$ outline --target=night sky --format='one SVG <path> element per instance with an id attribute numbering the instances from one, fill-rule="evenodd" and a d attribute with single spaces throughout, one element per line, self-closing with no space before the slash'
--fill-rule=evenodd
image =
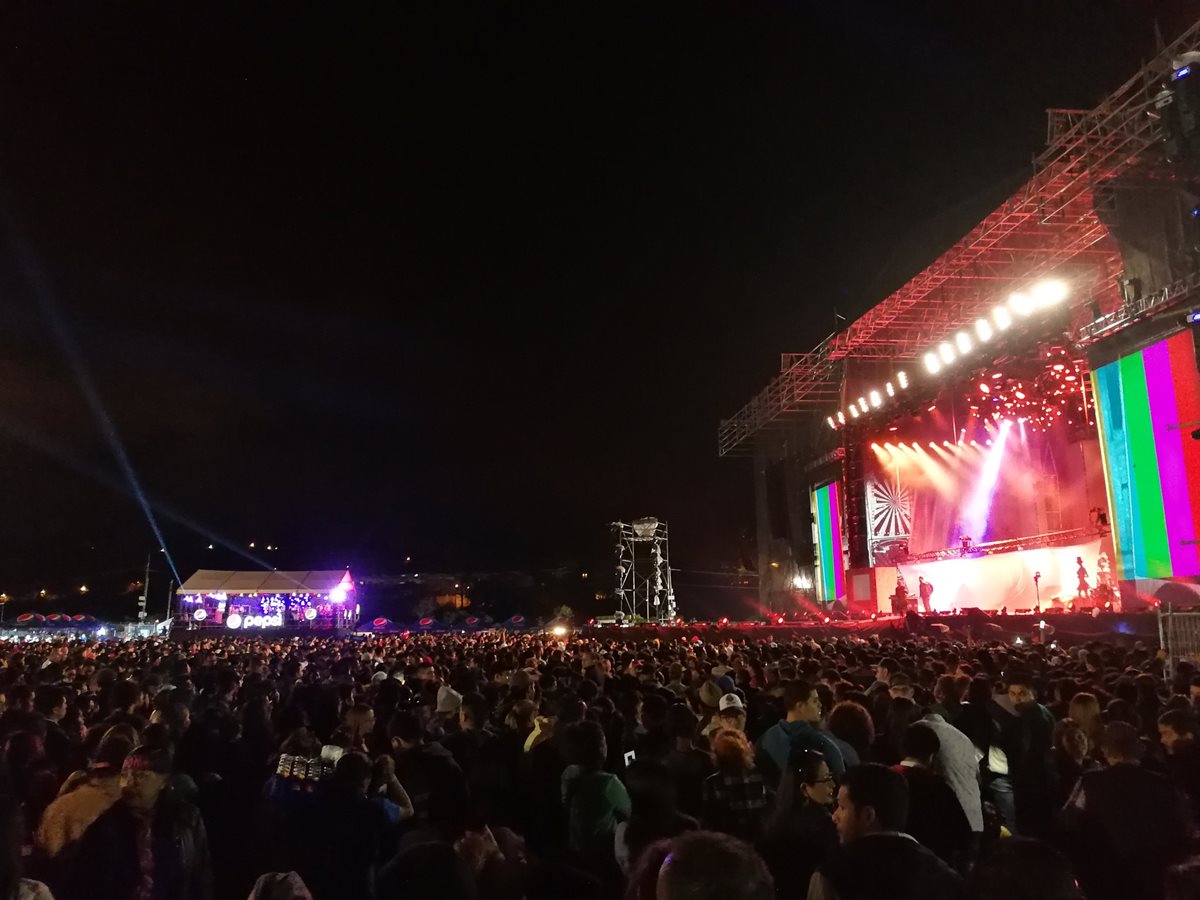
<path id="1" fill-rule="evenodd" d="M 1045 107 L 1091 107 L 1153 52 L 1152 3 L 1085 0 L 888 3 L 412 4 L 353 15 L 350 4 L 5 3 L 0 24 L 0 590 L 132 569 L 157 545 L 105 435 L 105 415 L 159 514 L 178 567 L 253 565 L 208 543 L 282 547 L 259 558 L 279 567 L 395 571 L 408 554 L 424 569 L 475 570 L 557 564 L 607 552 L 607 522 L 651 514 L 670 520 L 675 565 L 705 570 L 751 558 L 752 486 L 747 462 L 716 458 L 716 427 L 767 382 L 784 350 L 806 350 L 834 328 L 834 309 L 857 316 L 992 207 L 1045 141 Z M 1169 38 L 1188 20 L 1176 3 L 1161 25 Z"/>

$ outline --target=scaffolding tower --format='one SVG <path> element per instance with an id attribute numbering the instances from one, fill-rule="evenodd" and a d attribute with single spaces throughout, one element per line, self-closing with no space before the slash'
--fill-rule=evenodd
<path id="1" fill-rule="evenodd" d="M 676 618 L 675 596 L 672 587 L 669 554 L 669 537 L 667 523 L 654 518 L 640 518 L 629 523 L 615 522 L 610 525 L 614 543 L 616 589 L 615 593 L 618 603 L 618 614 L 632 619 L 641 618 L 648 622 L 666 623 Z"/>

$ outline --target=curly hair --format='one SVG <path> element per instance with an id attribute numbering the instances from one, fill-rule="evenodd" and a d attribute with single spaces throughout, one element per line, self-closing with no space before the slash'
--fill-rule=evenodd
<path id="1" fill-rule="evenodd" d="M 719 729 L 712 734 L 711 741 L 712 749 L 718 769 L 723 772 L 732 772 L 743 771 L 753 768 L 754 751 L 744 733 L 731 729 Z"/>

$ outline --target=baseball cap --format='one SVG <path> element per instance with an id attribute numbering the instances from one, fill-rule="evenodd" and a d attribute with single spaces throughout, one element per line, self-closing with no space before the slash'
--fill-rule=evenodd
<path id="1" fill-rule="evenodd" d="M 741 699 L 736 693 L 726 693 L 720 698 L 718 706 L 720 711 L 724 711 L 730 709 L 744 710 L 745 708 Z"/>

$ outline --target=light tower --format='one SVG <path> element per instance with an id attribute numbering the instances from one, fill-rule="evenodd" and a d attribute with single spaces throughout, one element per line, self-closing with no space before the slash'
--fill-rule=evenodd
<path id="1" fill-rule="evenodd" d="M 676 615 L 675 595 L 672 588 L 667 524 L 655 518 L 640 518 L 631 523 L 615 522 L 610 525 L 614 543 L 616 589 L 615 594 L 619 604 L 618 613 L 628 616 L 641 616 L 647 621 L 672 622 Z"/>

